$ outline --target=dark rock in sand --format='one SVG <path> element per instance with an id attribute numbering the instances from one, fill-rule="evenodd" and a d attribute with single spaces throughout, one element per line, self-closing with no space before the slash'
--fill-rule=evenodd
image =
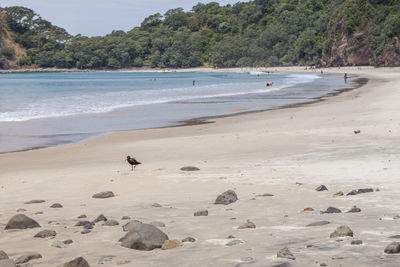
<path id="1" fill-rule="evenodd" d="M 346 213 L 356 213 L 361 212 L 361 209 L 356 206 L 354 206 Z"/>
<path id="2" fill-rule="evenodd" d="M 18 214 L 14 216 L 13 216 L 8 222 L 5 228 L 5 230 L 12 229 L 25 229 L 32 228 L 41 227 L 36 221 L 30 218 L 23 214 Z"/>
<path id="3" fill-rule="evenodd" d="M 194 216 L 208 216 L 208 210 L 204 210 L 200 211 L 196 211 L 194 214 Z"/>
<path id="4" fill-rule="evenodd" d="M 184 239 L 183 238 L 182 243 L 188 242 L 192 243 L 196 241 L 196 239 L 192 237 L 188 237 Z"/>
<path id="5" fill-rule="evenodd" d="M 4 252 L 5 251 L 0 250 L 0 260 L 9 259 L 8 255 Z"/>
<path id="6" fill-rule="evenodd" d="M 25 212 L 27 210 L 23 208 L 19 208 L 18 210 L 17 208 L 17 212 Z"/>
<path id="7" fill-rule="evenodd" d="M 351 195 L 357 195 L 358 193 L 358 191 L 357 190 L 353 190 L 345 195 L 348 195 L 346 196 Z"/>
<path id="8" fill-rule="evenodd" d="M 351 240 L 351 245 L 362 245 L 363 243 L 363 241 L 361 240 L 353 240 L 352 242 Z"/>
<path id="9" fill-rule="evenodd" d="M 374 191 L 373 188 L 365 188 L 363 189 L 353 190 L 346 195 L 356 195 L 364 193 L 369 193 Z"/>
<path id="10" fill-rule="evenodd" d="M 326 211 L 322 211 L 319 213 L 324 214 L 328 214 L 337 213 L 341 213 L 341 210 L 337 208 L 333 207 L 329 207 Z"/>
<path id="11" fill-rule="evenodd" d="M 139 250 L 144 250 L 148 251 L 157 248 L 161 248 L 165 241 L 169 239 L 167 235 L 160 230 L 154 226 L 149 224 L 138 224 L 133 227 L 125 236 L 120 239 L 122 246 L 128 248 Z"/>
<path id="12" fill-rule="evenodd" d="M 394 236 L 390 236 L 389 238 L 394 239 L 400 239 L 400 235 L 392 235 Z"/>
<path id="13" fill-rule="evenodd" d="M 287 247 L 284 247 L 284 248 L 278 251 L 277 256 L 277 257 L 281 258 L 285 258 L 293 260 L 296 260 L 296 258 Z"/>
<path id="14" fill-rule="evenodd" d="M 238 198 L 236 194 L 233 190 L 229 190 L 225 192 L 218 196 L 216 200 L 215 199 L 215 204 L 222 204 L 227 205 L 235 202 L 239 199 Z"/>
<path id="15" fill-rule="evenodd" d="M 258 197 L 270 197 L 275 196 L 273 194 L 265 193 L 260 195 L 255 195 Z"/>
<path id="16" fill-rule="evenodd" d="M 234 239 L 235 237 L 236 236 L 230 235 L 226 238 L 230 239 Z"/>
<path id="17" fill-rule="evenodd" d="M 96 223 L 93 222 L 89 223 L 83 226 L 85 227 L 82 228 L 87 229 L 93 229 L 95 225 L 95 224 Z"/>
<path id="18" fill-rule="evenodd" d="M 165 227 L 165 224 L 162 222 L 156 221 L 150 222 L 151 225 L 158 227 Z"/>
<path id="19" fill-rule="evenodd" d="M 73 242 L 73 240 L 69 239 L 68 240 L 64 240 L 63 243 L 67 245 L 70 244 L 74 243 Z"/>
<path id="20" fill-rule="evenodd" d="M 85 230 L 81 231 L 81 234 L 86 234 L 91 233 L 91 230 L 87 229 L 83 229 Z"/>
<path id="21" fill-rule="evenodd" d="M 124 216 L 120 219 L 123 220 L 129 220 L 132 218 L 128 216 Z"/>
<path id="22" fill-rule="evenodd" d="M 360 194 L 363 193 L 367 193 L 374 192 L 373 188 L 367 188 L 363 189 L 358 189 L 358 193 Z"/>
<path id="23" fill-rule="evenodd" d="M 155 207 L 162 207 L 162 205 L 158 203 L 153 203 L 152 206 Z"/>
<path id="24" fill-rule="evenodd" d="M 238 229 L 250 229 L 248 228 L 252 229 L 256 228 L 256 225 L 252 222 L 250 220 L 246 220 L 248 221 L 244 224 L 238 227 Z"/>
<path id="25" fill-rule="evenodd" d="M 107 221 L 101 225 L 105 226 L 114 226 L 119 225 L 119 222 L 115 220 L 109 220 Z"/>
<path id="26" fill-rule="evenodd" d="M 339 227 L 336 230 L 330 234 L 330 238 L 341 237 L 349 236 L 353 237 L 353 232 L 348 226 L 344 225 L 343 225 Z"/>
<path id="27" fill-rule="evenodd" d="M 237 240 L 232 240 L 225 244 L 227 246 L 233 246 L 244 243 L 243 241 L 236 239 Z"/>
<path id="28" fill-rule="evenodd" d="M 126 224 L 122 226 L 123 230 L 123 231 L 127 232 L 132 230 L 137 226 L 142 224 L 143 223 L 137 220 L 133 220 L 131 221 Z"/>
<path id="29" fill-rule="evenodd" d="M 184 171 L 199 171 L 200 169 L 196 167 L 192 166 L 187 166 L 183 167 L 179 170 Z"/>
<path id="30" fill-rule="evenodd" d="M 289 263 L 279 263 L 279 264 L 271 266 L 272 267 L 289 267 L 293 266 Z"/>
<path id="31" fill-rule="evenodd" d="M 316 222 L 306 225 L 306 227 L 320 226 L 330 224 L 330 222 L 328 221 L 320 221 Z"/>
<path id="32" fill-rule="evenodd" d="M 88 224 L 91 224 L 91 222 L 86 220 L 83 220 L 79 221 L 74 225 L 79 227 L 80 226 L 84 226 Z"/>
<path id="33" fill-rule="evenodd" d="M 334 196 L 343 196 L 344 195 L 343 191 L 340 191 L 336 193 L 335 192 Z"/>
<path id="34" fill-rule="evenodd" d="M 2 259 L 4 260 L 0 260 L 0 267 L 16 267 L 16 265 L 14 261 L 10 259 Z"/>
<path id="35" fill-rule="evenodd" d="M 25 204 L 34 204 L 43 203 L 46 201 L 44 200 L 32 200 L 24 203 Z"/>
<path id="36" fill-rule="evenodd" d="M 82 257 L 78 257 L 71 261 L 63 264 L 62 267 L 90 267 L 90 266 L 86 260 Z"/>
<path id="37" fill-rule="evenodd" d="M 55 203 L 51 205 L 50 208 L 63 208 L 63 206 L 59 203 Z"/>
<path id="38" fill-rule="evenodd" d="M 385 253 L 390 254 L 395 254 L 400 253 L 400 243 L 398 242 L 393 242 L 387 246 L 384 251 Z"/>
<path id="39" fill-rule="evenodd" d="M 328 191 L 328 189 L 325 185 L 322 185 L 318 186 L 315 190 L 320 192 L 321 191 Z"/>
<path id="40" fill-rule="evenodd" d="M 30 260 L 42 258 L 42 255 L 38 253 L 29 253 L 22 255 L 15 259 L 15 264 L 22 264 L 30 261 Z"/>
<path id="41" fill-rule="evenodd" d="M 84 214 L 77 217 L 79 219 L 87 218 L 88 217 Z"/>
<path id="42" fill-rule="evenodd" d="M 52 230 L 43 230 L 39 232 L 33 237 L 38 238 L 43 238 L 52 237 L 56 236 L 56 231 Z"/>
<path id="43" fill-rule="evenodd" d="M 108 219 L 102 214 L 101 214 L 92 222 L 95 223 L 102 221 L 107 221 Z"/>
<path id="44" fill-rule="evenodd" d="M 92 198 L 98 198 L 103 199 L 113 197 L 115 196 L 113 192 L 111 191 L 106 191 L 98 193 L 97 193 L 92 196 Z"/>

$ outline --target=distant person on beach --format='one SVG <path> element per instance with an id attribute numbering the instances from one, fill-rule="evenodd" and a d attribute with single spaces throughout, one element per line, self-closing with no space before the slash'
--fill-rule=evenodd
<path id="1" fill-rule="evenodd" d="M 195 80 L 193 80 L 192 85 L 195 86 Z"/>
<path id="2" fill-rule="evenodd" d="M 321 74 L 323 74 L 323 70 L 321 70 Z"/>
<path id="3" fill-rule="evenodd" d="M 273 82 L 267 82 L 266 85 L 268 87 L 273 85 Z"/>
<path id="4" fill-rule="evenodd" d="M 348 76 L 346 72 L 344 75 L 344 81 L 347 82 L 347 81 Z"/>

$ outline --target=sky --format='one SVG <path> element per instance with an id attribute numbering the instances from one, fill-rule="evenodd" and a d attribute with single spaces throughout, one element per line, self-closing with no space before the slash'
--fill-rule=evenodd
<path id="1" fill-rule="evenodd" d="M 209 0 L 111 0 L 0 0 L 0 7 L 15 6 L 23 6 L 32 9 L 44 19 L 49 21 L 54 25 L 64 28 L 72 35 L 81 34 L 87 36 L 92 36 L 105 35 L 115 30 L 122 30 L 127 31 L 135 27 L 140 25 L 144 18 L 157 12 L 163 14 L 169 9 L 181 7 L 186 11 L 190 11 L 192 7 L 199 2 L 203 3 L 214 2 Z M 232 4 L 240 1 L 238 0 L 213 0 L 221 5 Z"/>

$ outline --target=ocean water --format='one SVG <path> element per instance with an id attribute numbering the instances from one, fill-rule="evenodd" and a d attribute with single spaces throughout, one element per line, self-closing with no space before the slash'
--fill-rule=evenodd
<path id="1" fill-rule="evenodd" d="M 350 78 L 345 85 L 342 76 L 313 73 L 274 73 L 270 74 L 258 72 L 90 72 L 81 72 L 77 73 L 42 73 L 0 74 L 0 153 L 50 146 L 74 142 L 100 134 L 115 131 L 162 127 L 180 124 L 186 120 L 210 116 L 219 116 L 245 112 L 273 109 L 295 104 L 312 102 L 321 97 L 335 93 L 342 89 L 356 86 L 354 80 Z M 274 82 L 273 86 L 267 87 L 266 82 Z"/>

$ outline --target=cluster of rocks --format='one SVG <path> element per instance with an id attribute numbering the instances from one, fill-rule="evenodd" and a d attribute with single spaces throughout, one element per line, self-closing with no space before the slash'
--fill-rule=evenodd
<path id="1" fill-rule="evenodd" d="M 196 242 L 196 239 L 192 237 L 187 237 L 181 240 L 173 239 L 169 239 L 168 235 L 157 227 L 165 227 L 164 223 L 156 221 L 145 223 L 135 220 L 131 220 L 130 216 L 123 216 L 120 220 L 130 220 L 130 221 L 122 226 L 123 231 L 127 232 L 119 241 L 122 247 L 138 250 L 150 251 L 156 249 L 167 250 L 179 247 L 184 243 L 189 243 Z M 82 234 L 90 233 L 97 223 L 102 222 L 102 226 L 115 226 L 120 224 L 115 220 L 110 220 L 102 214 L 91 221 L 85 220 L 88 216 L 84 215 L 78 217 L 79 221 L 74 226 L 83 227 Z M 17 214 L 10 219 L 4 230 L 15 229 L 24 229 L 41 227 L 36 221 L 23 214 Z M 16 264 L 23 264 L 35 259 L 39 259 L 43 256 L 38 253 L 33 253 L 21 255 L 14 260 L 10 260 L 5 252 L 0 251 L 0 266 L 16 266 Z M 214 202 L 217 205 L 229 205 L 239 200 L 234 190 L 227 190 L 218 196 Z M 354 237 L 353 231 L 346 225 L 341 225 L 330 234 L 329 238 Z M 65 267 L 85 267 L 90 265 L 84 258 L 80 257 L 61 265 Z M 296 260 L 296 258 L 287 246 L 277 251 L 277 257 L 292 260 Z M 53 238 L 57 235 L 56 231 L 49 229 L 45 229 L 37 233 L 33 238 Z M 400 253 L 400 242 L 393 242 L 384 249 L 384 253 L 391 254 Z M 92 197 L 101 199 L 113 197 L 116 195 L 111 191 L 105 191 L 93 195 Z M 56 240 L 51 245 L 58 248 L 65 248 L 74 241 L 66 240 L 62 241 Z M 237 239 L 233 236 L 229 236 L 230 241 L 224 245 L 229 247 L 244 244 L 243 240 Z M 255 229 L 256 225 L 248 219 L 244 224 L 240 225 L 237 229 Z M 324 211 L 319 212 L 323 214 L 343 213 L 340 209 L 333 207 L 329 207 Z M 373 189 L 364 189 L 352 190 L 348 195 L 352 195 L 373 192 Z M 330 224 L 330 221 L 318 221 L 305 226 L 308 227 L 316 227 Z M 200 210 L 193 213 L 196 217 L 209 215 L 209 210 Z M 319 192 L 329 190 L 324 184 L 314 189 Z M 363 240 L 352 240 L 350 245 L 363 245 Z M 347 213 L 361 212 L 360 208 L 353 206 Z M 33 204 L 46 202 L 43 200 L 32 200 L 24 204 Z M 193 167 L 188 166 L 181 169 L 183 171 L 198 171 Z M 49 208 L 62 208 L 63 206 L 59 203 L 55 203 Z M 152 207 L 161 207 L 163 206 L 155 202 Z M 314 208 L 305 208 L 304 211 L 314 211 Z M 264 194 L 263 196 L 274 196 L 271 194 Z M 245 262 L 251 262 L 255 259 L 253 259 Z"/>

